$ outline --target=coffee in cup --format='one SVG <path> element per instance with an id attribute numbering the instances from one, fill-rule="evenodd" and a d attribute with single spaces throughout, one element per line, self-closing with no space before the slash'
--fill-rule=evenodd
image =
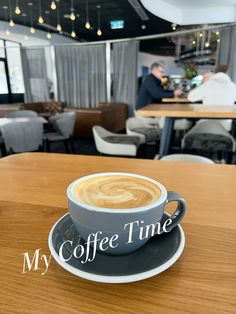
<path id="1" fill-rule="evenodd" d="M 74 196 L 80 201 L 85 204 L 102 208 L 117 209 L 117 208 L 121 209 L 128 210 L 132 208 L 142 207 L 150 204 L 158 200 L 161 195 L 161 191 L 159 187 L 155 184 L 145 179 L 133 176 L 121 175 L 102 175 L 85 180 L 76 184 L 73 189 Z"/>
<path id="2" fill-rule="evenodd" d="M 76 180 L 70 184 L 67 190 L 68 205 L 70 211 L 70 215 L 75 227 L 85 241 L 93 234 L 99 233 L 105 238 L 111 239 L 115 233 L 117 236 L 117 245 L 107 248 L 105 253 L 115 255 L 131 253 L 139 248 L 147 242 L 154 233 L 148 231 L 146 237 L 140 237 L 140 233 L 141 227 L 147 231 L 154 230 L 163 217 L 166 204 L 172 201 L 177 201 L 178 205 L 173 215 L 170 216 L 169 231 L 175 227 L 182 219 L 185 213 L 186 207 L 185 200 L 178 194 L 174 192 L 167 192 L 166 188 L 160 183 L 150 178 L 138 174 L 117 172 L 109 173 L 98 173 L 83 177 Z"/>

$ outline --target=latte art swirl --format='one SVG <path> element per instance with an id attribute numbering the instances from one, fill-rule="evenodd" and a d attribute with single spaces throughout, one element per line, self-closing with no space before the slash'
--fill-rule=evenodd
<path id="1" fill-rule="evenodd" d="M 91 178 L 81 182 L 76 185 L 73 190 L 74 196 L 84 203 L 101 208 L 126 209 L 140 207 L 150 204 L 158 200 L 161 195 L 161 191 L 159 187 L 153 183 L 147 180 L 141 178 L 129 176 L 121 175 L 109 175 L 107 176 L 100 176 Z"/>

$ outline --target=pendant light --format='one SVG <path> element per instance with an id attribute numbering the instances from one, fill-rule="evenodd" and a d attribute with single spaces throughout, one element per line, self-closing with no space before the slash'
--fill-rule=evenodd
<path id="1" fill-rule="evenodd" d="M 71 5 L 70 12 L 71 10 L 70 18 L 73 22 L 76 18 L 74 11 L 76 10 L 74 8 L 74 4 L 73 0 L 71 0 Z"/>
<path id="2" fill-rule="evenodd" d="M 3 8 L 5 11 L 5 17 L 6 25 L 8 25 L 8 7 L 7 6 L 3 6 Z M 9 36 L 10 36 L 11 33 L 10 32 L 8 28 L 8 26 L 5 32 L 6 35 Z"/>
<path id="3" fill-rule="evenodd" d="M 72 24 L 71 22 L 72 26 L 71 37 L 74 38 L 76 37 L 76 34 L 74 28 L 74 23 L 72 20 Z"/>
<path id="4" fill-rule="evenodd" d="M 59 33 L 60 31 L 61 33 L 62 29 L 60 22 L 60 12 L 59 7 L 59 3 L 58 1 L 57 14 L 57 27 L 56 28 Z"/>
<path id="5" fill-rule="evenodd" d="M 10 18 L 9 25 L 10 27 L 14 27 L 15 24 L 14 23 L 12 16 L 11 4 L 11 0 L 9 0 L 9 10 Z"/>
<path id="6" fill-rule="evenodd" d="M 47 35 L 46 36 L 48 40 L 51 40 L 52 36 L 49 30 L 49 16 L 50 12 L 49 11 L 45 11 L 47 24 L 48 25 L 47 28 Z"/>
<path id="7" fill-rule="evenodd" d="M 50 7 L 52 10 L 56 10 L 57 7 L 55 1 L 52 1 Z"/>
<path id="8" fill-rule="evenodd" d="M 28 16 L 24 13 L 22 14 L 25 28 L 26 30 L 26 16 Z M 26 42 L 28 39 L 28 37 L 26 33 L 25 32 L 24 39 Z"/>
<path id="9" fill-rule="evenodd" d="M 99 5 L 97 5 L 97 18 L 98 24 L 97 35 L 100 36 L 102 35 L 101 26 L 100 16 L 100 12 L 101 6 Z"/>
<path id="10" fill-rule="evenodd" d="M 19 15 L 21 12 L 18 2 L 18 0 L 16 0 L 15 14 Z"/>
<path id="11" fill-rule="evenodd" d="M 86 0 L 86 20 L 85 27 L 86 29 L 90 29 L 91 27 L 89 20 L 89 13 L 88 0 Z"/>
<path id="12" fill-rule="evenodd" d="M 35 33 L 35 30 L 33 26 L 33 10 L 32 12 L 33 3 L 28 3 L 28 6 L 30 6 L 30 33 L 33 34 Z"/>
<path id="13" fill-rule="evenodd" d="M 44 22 L 44 20 L 42 16 L 42 9 L 41 0 L 39 0 L 39 13 L 38 22 L 39 24 L 43 24 Z"/>

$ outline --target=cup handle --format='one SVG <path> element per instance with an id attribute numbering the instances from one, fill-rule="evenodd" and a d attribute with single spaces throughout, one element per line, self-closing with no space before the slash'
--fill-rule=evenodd
<path id="1" fill-rule="evenodd" d="M 166 220 L 171 219 L 171 224 L 168 224 L 168 232 L 178 225 L 183 218 L 185 214 L 186 208 L 186 203 L 182 196 L 175 192 L 168 191 L 167 194 L 167 198 L 166 203 L 172 202 L 173 201 L 177 201 L 178 203 L 178 205 L 175 211 L 175 212 Z M 165 220 L 162 224 L 162 227 L 165 222 Z M 162 228 L 161 234 L 163 232 L 164 232 Z"/>

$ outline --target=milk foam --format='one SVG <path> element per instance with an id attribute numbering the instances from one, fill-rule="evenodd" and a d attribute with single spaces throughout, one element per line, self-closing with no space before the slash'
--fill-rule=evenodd
<path id="1" fill-rule="evenodd" d="M 103 208 L 126 209 L 140 207 L 145 206 L 154 202 L 158 200 L 161 195 L 161 191 L 159 187 L 153 183 L 147 180 L 137 177 L 121 175 L 108 175 L 106 176 L 101 176 L 90 178 L 84 181 L 80 182 L 73 188 L 73 192 L 74 196 L 82 202 L 90 205 Z"/>

